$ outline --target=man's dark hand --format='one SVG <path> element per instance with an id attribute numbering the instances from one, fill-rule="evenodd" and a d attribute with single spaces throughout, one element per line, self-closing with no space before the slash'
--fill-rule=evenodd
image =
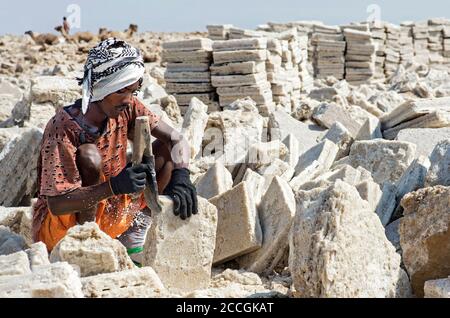
<path id="1" fill-rule="evenodd" d="M 178 215 L 184 220 L 188 218 L 193 214 L 198 214 L 198 206 L 196 189 L 192 183 L 189 176 L 190 173 L 188 169 L 184 168 L 182 169 L 177 169 L 173 170 L 172 175 L 170 182 L 164 191 L 164 194 L 169 196 L 173 199 L 174 203 L 174 214 L 178 216 Z"/>
<path id="2" fill-rule="evenodd" d="M 133 167 L 130 162 L 117 176 L 110 179 L 110 184 L 113 191 L 115 195 L 136 193 L 144 190 L 146 185 L 147 171 L 148 167 L 144 164 L 139 164 Z"/>

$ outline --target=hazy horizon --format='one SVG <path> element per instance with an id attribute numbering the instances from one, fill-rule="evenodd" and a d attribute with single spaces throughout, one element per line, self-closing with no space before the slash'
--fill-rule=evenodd
<path id="1" fill-rule="evenodd" d="M 420 21 L 438 17 L 446 17 L 443 13 L 450 14 L 450 2 L 442 0 L 429 0 L 425 2 L 417 0 L 405 1 L 389 1 L 343 0 L 339 1 L 325 0 L 308 1 L 280 0 L 275 1 L 237 0 L 218 1 L 212 0 L 193 0 L 189 1 L 177 0 L 153 1 L 129 0 L 125 3 L 121 1 L 58 0 L 58 2 L 47 0 L 32 2 L 21 0 L 12 1 L 0 1 L 0 35 L 9 34 L 19 35 L 28 30 L 39 32 L 54 32 L 54 26 L 62 24 L 62 17 L 66 16 L 72 21 L 77 21 L 75 12 L 79 7 L 80 11 L 79 18 L 80 28 L 73 27 L 71 32 L 84 31 L 90 31 L 97 32 L 100 27 L 116 30 L 124 30 L 131 23 L 139 24 L 139 32 L 149 31 L 160 32 L 179 32 L 206 31 L 206 24 L 232 24 L 238 27 L 254 29 L 259 25 L 269 22 L 286 22 L 302 20 L 318 20 L 330 25 L 336 25 L 367 20 L 370 15 L 377 14 L 378 9 L 381 20 L 398 24 L 403 21 Z M 374 3 L 377 7 L 368 7 Z M 68 12 L 68 8 L 76 9 Z M 75 7 L 68 6 L 75 3 Z"/>

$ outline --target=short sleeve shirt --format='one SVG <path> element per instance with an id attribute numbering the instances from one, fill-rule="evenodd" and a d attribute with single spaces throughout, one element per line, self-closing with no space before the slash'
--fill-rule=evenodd
<path id="1" fill-rule="evenodd" d="M 45 197 L 63 195 L 81 187 L 81 179 L 76 162 L 76 154 L 78 147 L 84 143 L 95 143 L 102 158 L 104 181 L 116 175 L 127 165 L 127 141 L 133 139 L 135 118 L 148 115 L 151 131 L 158 125 L 160 118 L 145 107 L 138 99 L 134 98 L 130 107 L 122 113 L 117 119 L 109 118 L 101 136 L 94 136 L 86 132 L 68 112 L 66 108 L 60 108 L 46 126 L 43 137 L 38 164 L 38 199 L 33 216 L 33 233 L 37 234 L 48 209 Z M 114 211 L 113 207 L 110 212 L 117 215 L 116 220 L 120 223 L 121 211 Z M 119 198 L 113 197 L 108 200 L 108 206 L 115 207 L 114 201 Z M 75 108 L 80 105 L 80 101 L 76 101 Z"/>

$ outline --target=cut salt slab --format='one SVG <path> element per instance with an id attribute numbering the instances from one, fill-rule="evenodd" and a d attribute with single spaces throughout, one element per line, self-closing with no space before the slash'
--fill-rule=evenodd
<path id="1" fill-rule="evenodd" d="M 39 153 L 39 149 L 42 137 L 42 130 L 35 128 L 28 128 L 23 130 L 22 134 L 15 137 L 6 144 L 0 154 L 0 206 L 18 206 L 24 196 L 29 195 L 34 195 L 37 177 L 37 164 Z"/>
<path id="2" fill-rule="evenodd" d="M 370 207 L 371 211 L 376 211 L 378 205 L 383 194 L 378 184 L 374 182 L 369 180 L 366 180 L 356 185 L 355 186 L 362 199 L 368 202 Z"/>
<path id="3" fill-rule="evenodd" d="M 30 263 L 27 255 L 23 250 L 18 252 L 7 255 L 0 255 L 0 278 L 3 278 L 7 276 L 19 276 L 29 274 L 31 273 Z M 1 279 L 0 284 L 1 286 Z"/>
<path id="4" fill-rule="evenodd" d="M 355 141 L 350 149 L 349 164 L 356 168 L 360 166 L 368 170 L 372 174 L 374 181 L 381 185 L 385 182 L 388 181 L 392 183 L 396 183 L 409 166 L 415 157 L 416 147 L 414 144 L 406 142 L 390 141 L 379 139 L 363 141 Z"/>
<path id="5" fill-rule="evenodd" d="M 190 158 L 192 159 L 196 157 L 201 151 L 201 147 L 204 133 L 208 120 L 208 106 L 206 105 L 198 99 L 194 97 L 191 101 L 188 109 L 185 115 L 182 127 L 182 133 L 187 140 L 190 146 Z"/>
<path id="6" fill-rule="evenodd" d="M 381 223 L 385 226 L 390 222 L 391 218 L 396 206 L 396 202 L 397 189 L 395 185 L 390 182 L 385 182 L 382 186 L 382 195 L 376 208 L 375 212 L 379 216 Z"/>
<path id="7" fill-rule="evenodd" d="M 329 129 L 321 140 L 327 139 L 331 141 L 336 144 L 340 148 L 336 157 L 336 161 L 348 155 L 350 151 L 350 148 L 354 140 L 346 128 L 339 122 L 335 122 Z"/>
<path id="8" fill-rule="evenodd" d="M 0 206 L 0 225 L 7 227 L 13 232 L 21 236 L 25 239 L 26 244 L 31 245 L 33 242 L 31 230 L 32 224 L 32 207 L 4 207 Z"/>
<path id="9" fill-rule="evenodd" d="M 266 50 L 241 50 L 239 51 L 231 51 L 215 52 L 213 53 L 214 63 L 217 64 L 221 64 L 234 62 L 257 61 L 265 61 L 267 58 L 267 54 Z"/>
<path id="10" fill-rule="evenodd" d="M 291 187 L 295 192 L 299 190 L 307 183 L 318 176 L 322 173 L 327 170 L 322 163 L 316 160 L 312 161 L 314 162 L 309 163 L 309 165 L 301 172 L 294 177 L 289 183 Z"/>
<path id="11" fill-rule="evenodd" d="M 442 185 L 446 186 L 450 186 L 450 139 L 445 139 L 437 144 L 430 156 L 431 165 L 427 175 L 425 185 L 428 186 Z"/>
<path id="12" fill-rule="evenodd" d="M 279 263 L 288 247 L 288 236 L 289 232 L 295 212 L 295 200 L 293 192 L 288 183 L 275 175 L 270 185 L 259 206 L 259 217 L 261 228 L 263 235 L 262 247 L 256 251 L 245 255 L 237 259 L 241 267 L 245 267 L 247 270 L 258 273 L 271 272 Z"/>
<path id="13" fill-rule="evenodd" d="M 245 156 L 250 146 L 256 143 L 261 142 L 263 134 L 264 125 L 264 121 L 263 117 L 253 111 L 239 110 L 226 110 L 224 111 L 211 113 L 208 118 L 206 133 L 204 137 L 205 142 L 211 141 L 203 149 L 204 155 L 215 149 L 215 153 L 223 153 L 222 163 L 226 166 L 232 165 Z"/>
<path id="14" fill-rule="evenodd" d="M 262 234 L 257 211 L 253 201 L 250 198 L 250 193 L 247 182 L 242 182 L 232 189 L 220 195 L 210 199 L 209 202 L 216 206 L 218 211 L 218 219 L 215 250 L 214 255 L 214 264 L 219 264 L 237 257 L 254 251 L 260 248 L 262 244 Z"/>
<path id="15" fill-rule="evenodd" d="M 289 134 L 282 140 L 284 145 L 286 146 L 289 152 L 285 160 L 293 169 L 297 165 L 298 159 L 300 155 L 299 150 L 299 142 L 297 138 L 296 138 L 294 134 Z"/>
<path id="16" fill-rule="evenodd" d="M 196 50 L 212 51 L 212 43 L 214 42 L 209 39 L 205 38 L 200 38 L 196 39 L 193 39 L 177 41 L 165 42 L 162 45 L 162 49 L 174 52 L 179 51 L 198 51 Z"/>
<path id="17" fill-rule="evenodd" d="M 356 121 L 348 114 L 344 108 L 334 103 L 323 103 L 316 108 L 313 113 L 312 118 L 317 122 L 324 127 L 329 128 L 336 122 L 341 123 L 349 132 L 352 137 L 356 137 L 359 131 L 360 131 L 361 125 Z"/>
<path id="18" fill-rule="evenodd" d="M 326 186 L 329 186 L 337 180 L 341 180 L 347 183 L 355 186 L 360 183 L 367 180 L 372 180 L 372 177 L 366 178 L 359 170 L 348 165 L 344 164 L 334 168 L 330 171 L 322 174 L 313 180 L 304 184 L 299 188 L 302 190 L 309 190 L 323 186 L 326 182 Z"/>
<path id="19" fill-rule="evenodd" d="M 220 162 L 216 162 L 196 184 L 197 194 L 205 199 L 209 199 L 217 195 L 219 195 L 231 189 L 233 185 L 233 180 L 230 172 Z"/>
<path id="20" fill-rule="evenodd" d="M 437 144 L 442 141 L 450 138 L 450 127 L 445 128 L 419 128 L 405 129 L 400 131 L 397 136 L 395 140 L 409 142 L 416 144 L 417 148 L 416 156 L 421 156 L 429 157 Z"/>
<path id="21" fill-rule="evenodd" d="M 172 72 L 166 71 L 164 78 L 166 82 L 179 83 L 210 83 L 211 81 L 211 77 L 209 72 Z"/>
<path id="22" fill-rule="evenodd" d="M 267 38 L 251 38 L 243 39 L 238 39 L 222 41 L 213 41 L 213 50 L 218 52 L 221 51 L 233 51 L 248 50 L 252 50 L 267 49 Z"/>
<path id="23" fill-rule="evenodd" d="M 372 120 L 369 118 L 364 122 L 355 138 L 357 140 L 366 140 L 379 139 L 383 137 L 382 133 L 381 132 L 380 124 L 378 120 L 376 121 Z"/>
<path id="24" fill-rule="evenodd" d="M 244 175 L 241 181 L 245 181 L 248 185 L 249 196 L 252 201 L 254 201 L 256 207 L 257 206 L 258 206 L 264 194 L 264 190 L 265 178 L 256 172 L 248 168 L 247 168 Z"/>
<path id="25" fill-rule="evenodd" d="M 412 128 L 436 128 L 434 129 L 442 128 L 450 126 L 450 112 L 444 111 L 435 111 L 403 123 L 387 130 L 383 131 L 384 138 L 392 140 L 400 133 L 405 129 Z"/>
<path id="26" fill-rule="evenodd" d="M 71 79 L 55 76 L 41 76 L 31 79 L 31 101 L 35 103 L 44 103 L 49 102 L 53 104 L 55 108 L 70 104 L 81 97 L 81 88 L 75 79 Z"/>
<path id="27" fill-rule="evenodd" d="M 267 78 L 267 74 L 264 72 L 259 73 L 243 75 L 215 75 L 211 76 L 211 82 L 214 87 L 234 87 L 247 86 L 256 85 Z"/>
<path id="28" fill-rule="evenodd" d="M 208 289 L 198 290 L 183 296 L 186 298 L 245 298 L 258 297 L 260 298 L 269 293 L 270 291 L 265 288 L 261 279 L 257 274 L 240 270 L 235 270 L 227 269 L 222 272 L 213 276 L 210 287 Z"/>
<path id="29" fill-rule="evenodd" d="M 400 241 L 403 252 L 403 261 L 410 276 L 414 294 L 419 297 L 423 297 L 424 293 L 424 285 L 426 281 L 436 279 L 450 275 L 450 215 L 449 211 L 450 201 L 450 187 L 436 186 L 418 190 L 408 194 L 402 199 L 401 204 L 404 209 L 404 216 L 402 219 L 399 230 L 400 234 Z"/>
<path id="30" fill-rule="evenodd" d="M 48 265 L 50 264 L 49 257 L 46 245 L 42 242 L 37 242 L 29 246 L 31 247 L 25 250 L 27 254 L 29 259 L 30 265 L 32 269 L 36 266 L 44 265 Z"/>
<path id="31" fill-rule="evenodd" d="M 301 122 L 293 118 L 282 109 L 278 108 L 269 116 L 269 132 L 271 136 L 271 140 L 284 140 L 287 136 L 291 134 L 295 136 L 299 143 L 299 156 L 318 144 L 318 140 L 323 132 L 324 129 L 315 125 L 309 125 Z"/>
<path id="32" fill-rule="evenodd" d="M 213 88 L 210 83 L 180 83 L 168 82 L 166 85 L 166 91 L 171 94 L 192 93 L 201 93 L 210 92 L 214 89 Z"/>
<path id="33" fill-rule="evenodd" d="M 248 62 L 243 62 L 231 63 L 220 65 L 212 65 L 210 69 L 212 75 L 235 75 L 242 74 L 240 75 L 259 73 L 265 72 L 266 68 L 265 67 L 265 62 L 246 61 Z"/>
<path id="34" fill-rule="evenodd" d="M 152 267 L 158 275 L 165 287 L 171 291 L 189 292 L 198 289 L 207 288 L 209 284 L 216 240 L 216 232 L 218 216 L 216 207 L 198 196 L 198 213 L 187 220 L 182 220 L 179 216 L 175 216 L 173 212 L 173 201 L 168 197 L 160 196 L 160 201 L 163 208 L 162 212 L 154 215 L 151 227 L 147 232 L 144 248 L 143 265 Z"/>
<path id="35" fill-rule="evenodd" d="M 82 277 L 134 268 L 134 264 L 128 255 L 125 247 L 118 241 L 113 239 L 105 233 L 101 231 L 98 225 L 93 222 L 89 222 L 82 225 L 78 225 L 69 229 L 65 237 L 55 246 L 50 255 L 50 260 L 52 263 L 57 262 L 67 262 L 79 266 L 81 278 Z"/>
<path id="36" fill-rule="evenodd" d="M 54 264 L 37 266 L 34 268 L 32 273 L 25 275 L 0 278 L 0 297 L 17 298 L 83 298 L 82 288 L 78 273 L 72 266 L 65 262 L 59 262 Z"/>
<path id="37" fill-rule="evenodd" d="M 419 158 L 415 159 L 404 173 L 396 185 L 397 191 L 396 198 L 397 196 L 397 204 L 399 204 L 402 198 L 408 193 L 416 191 L 421 188 L 425 187 L 425 180 L 429 169 L 431 164 L 428 158 L 423 156 L 419 156 Z"/>
<path id="38" fill-rule="evenodd" d="M 210 63 L 209 62 L 203 63 L 193 63 L 187 62 L 189 63 L 167 63 L 166 70 L 170 72 L 208 72 L 210 67 Z"/>
<path id="39" fill-rule="evenodd" d="M 293 176 L 295 171 L 293 167 L 292 167 L 285 161 L 277 158 L 269 165 L 263 167 L 257 170 L 259 173 L 265 177 L 272 176 L 278 176 L 280 177 L 287 182 L 291 180 Z"/>
<path id="40" fill-rule="evenodd" d="M 318 144 L 300 156 L 297 164 L 295 168 L 295 176 L 297 176 L 304 171 L 315 161 L 319 162 L 323 167 L 325 171 L 329 169 L 334 162 L 336 158 L 337 154 L 339 150 L 338 146 L 329 140 L 325 140 Z M 312 178 L 316 176 L 312 176 Z"/>
<path id="41" fill-rule="evenodd" d="M 296 195 L 297 211 L 289 237 L 289 267 L 292 274 L 294 286 L 300 297 L 342 297 L 346 298 L 363 297 L 407 297 L 411 294 L 407 275 L 400 267 L 401 259 L 390 242 L 386 238 L 383 227 L 376 216 L 371 210 L 367 202 L 361 199 L 358 192 L 353 186 L 339 180 L 335 184 L 327 188 L 322 188 L 309 191 L 301 191 Z"/>
<path id="42" fill-rule="evenodd" d="M 205 63 L 211 61 L 212 53 L 210 50 L 206 50 L 184 51 L 178 51 L 164 50 L 162 53 L 162 57 L 163 61 L 171 63 Z"/>
<path id="43" fill-rule="evenodd" d="M 119 272 L 102 274 L 83 278 L 81 279 L 83 295 L 87 298 L 122 298 L 149 297 L 148 293 L 140 294 L 141 290 L 144 288 L 151 291 L 151 296 L 155 297 L 165 292 L 165 288 L 155 271 L 150 267 L 143 267 Z"/>
<path id="44" fill-rule="evenodd" d="M 394 127 L 402 123 L 427 114 L 437 111 L 450 111 L 450 97 L 441 97 L 443 98 L 423 99 L 413 100 L 407 101 L 390 112 L 382 117 L 381 120 L 383 130 Z"/>

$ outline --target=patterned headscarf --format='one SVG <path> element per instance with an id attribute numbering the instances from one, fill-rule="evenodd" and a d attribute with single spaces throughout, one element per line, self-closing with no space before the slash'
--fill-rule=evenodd
<path id="1" fill-rule="evenodd" d="M 79 80 L 79 84 L 82 85 L 82 110 L 84 115 L 87 111 L 89 103 L 101 100 L 108 95 L 124 88 L 138 81 L 144 75 L 145 69 L 143 59 L 139 50 L 133 47 L 126 42 L 115 38 L 108 38 L 90 50 L 84 69 L 84 78 Z"/>

